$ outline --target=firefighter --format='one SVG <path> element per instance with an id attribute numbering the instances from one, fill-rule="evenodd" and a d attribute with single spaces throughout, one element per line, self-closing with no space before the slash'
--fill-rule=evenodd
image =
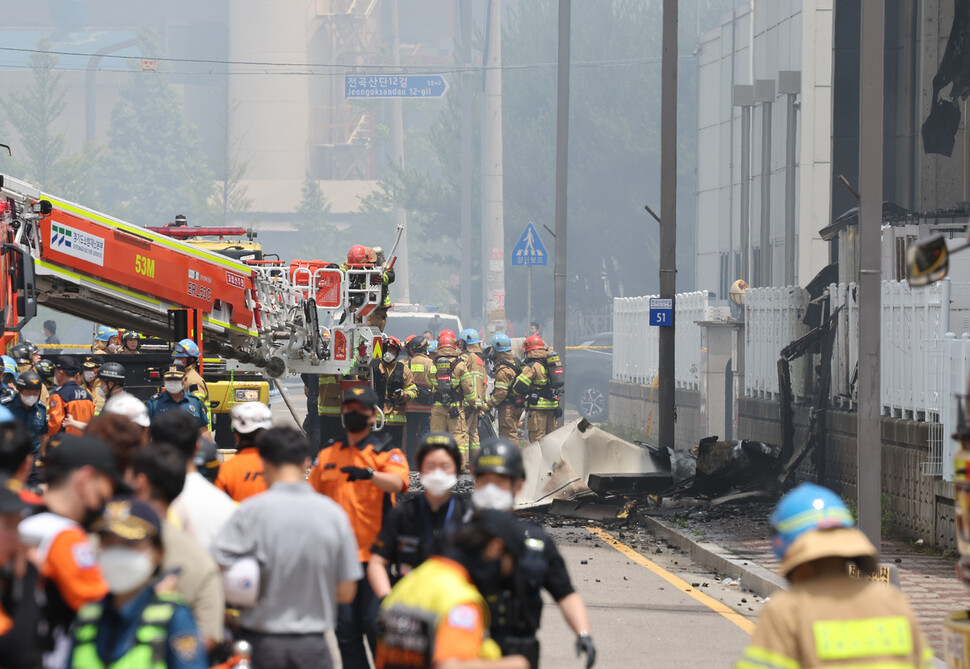
<path id="1" fill-rule="evenodd" d="M 94 401 L 88 392 L 77 384 L 76 379 L 79 370 L 76 362 L 71 356 L 61 356 L 54 362 L 54 379 L 56 387 L 51 391 L 48 413 L 48 422 L 49 434 L 53 437 L 63 432 L 75 435 L 80 435 L 82 430 L 65 424 L 65 420 L 69 415 L 73 420 L 83 423 L 89 422 L 94 415 L 95 409 Z"/>
<path id="2" fill-rule="evenodd" d="M 383 341 L 383 352 L 377 375 L 375 375 L 375 390 L 382 401 L 385 421 L 384 431 L 391 436 L 393 444 L 406 451 L 405 437 L 406 415 L 406 404 L 416 398 L 417 392 L 413 373 L 404 363 L 397 360 L 402 348 L 399 339 L 387 335 Z"/>
<path id="3" fill-rule="evenodd" d="M 95 415 L 98 415 L 103 407 L 106 397 L 103 391 L 102 382 L 98 376 L 101 365 L 101 360 L 100 356 L 87 356 L 82 364 L 82 371 L 83 387 L 91 396 L 95 405 Z"/>
<path id="4" fill-rule="evenodd" d="M 357 540 L 359 559 L 364 573 L 371 554 L 371 548 L 382 526 L 385 510 L 394 505 L 395 495 L 407 492 L 409 477 L 407 462 L 401 450 L 392 443 L 389 436 L 372 432 L 380 402 L 374 390 L 366 386 L 357 386 L 345 392 L 342 407 L 342 418 L 346 433 L 325 443 L 319 453 L 309 475 L 309 482 L 317 492 L 328 496 L 341 505 L 349 518 Z M 338 606 L 338 619 L 336 633 L 344 669 L 366 669 L 370 666 L 364 648 L 365 637 L 372 653 L 376 647 L 376 621 L 378 601 L 364 576 L 357 584 L 357 592 L 353 603 Z"/>
<path id="5" fill-rule="evenodd" d="M 105 326 L 99 326 L 91 350 L 92 354 L 102 354 L 119 353 L 121 349 L 119 334 L 118 330 Z"/>
<path id="6" fill-rule="evenodd" d="M 538 668 L 539 643 L 536 637 L 540 624 L 543 605 L 541 590 L 545 589 L 557 604 L 565 620 L 576 635 L 575 649 L 578 654 L 586 654 L 586 668 L 590 669 L 595 664 L 596 652 L 590 633 L 590 622 L 587 608 L 581 596 L 575 592 L 563 559 L 555 544 L 542 527 L 528 521 L 518 521 L 525 548 L 514 576 L 499 589 L 484 593 L 491 609 L 491 633 L 506 655 L 521 654 L 529 658 L 531 669 Z M 474 467 L 475 487 L 470 500 L 477 511 L 489 509 L 511 515 L 515 496 L 523 487 L 525 476 L 523 461 L 518 445 L 500 437 L 494 437 L 484 441 Z"/>
<path id="7" fill-rule="evenodd" d="M 126 370 L 124 366 L 116 362 L 108 362 L 102 364 L 98 372 L 98 378 L 101 383 L 101 389 L 106 402 L 110 399 L 125 392 L 124 387 L 126 375 Z"/>
<path id="8" fill-rule="evenodd" d="M 463 354 L 468 374 L 476 390 L 477 400 L 474 405 L 467 405 L 463 407 L 470 461 L 475 461 L 480 446 L 479 423 L 479 418 L 487 406 L 487 383 L 485 366 L 481 356 L 482 352 L 480 334 L 470 327 L 460 332 L 458 338 L 459 349 Z"/>
<path id="9" fill-rule="evenodd" d="M 141 337 L 138 333 L 131 330 L 126 330 L 121 337 L 122 343 L 122 349 L 121 353 L 126 354 L 137 354 L 141 353 L 140 349 Z"/>
<path id="10" fill-rule="evenodd" d="M 43 377 L 40 373 L 38 365 L 41 361 L 39 350 L 36 346 L 29 342 L 23 342 L 10 348 L 9 354 L 15 361 L 17 366 L 18 374 L 22 374 L 28 371 L 32 371 L 36 372 Z M 42 382 L 41 389 L 40 402 L 46 406 L 49 399 L 49 389 L 43 382 L 43 378 L 41 378 Z"/>
<path id="11" fill-rule="evenodd" d="M 371 277 L 370 281 L 372 285 L 382 285 L 380 304 L 368 317 L 367 325 L 375 327 L 382 331 L 386 322 L 386 314 L 391 305 L 388 289 L 389 284 L 395 280 L 395 274 L 393 268 L 389 268 L 381 274 Z M 345 274 L 350 270 L 375 270 L 377 259 L 376 253 L 370 248 L 359 244 L 351 247 L 348 252 L 347 261 L 339 267 Z M 355 274 L 350 277 L 350 288 L 355 289 L 363 289 L 365 285 L 363 276 Z M 364 295 L 353 295 L 349 307 L 349 311 L 355 311 L 364 304 Z M 359 317 L 355 315 L 355 322 L 361 322 Z"/>
<path id="12" fill-rule="evenodd" d="M 847 667 L 851 666 L 928 668 L 936 665 L 934 658 L 906 597 L 898 590 L 866 578 L 858 579 L 848 576 L 848 565 L 853 562 L 862 573 L 873 573 L 878 567 L 878 551 L 855 525 L 851 512 L 834 492 L 812 483 L 803 483 L 782 497 L 771 516 L 773 550 L 781 562 L 780 569 L 791 584 L 790 589 L 777 591 L 765 605 L 750 643 L 735 666 L 739 669 L 787 669 L 791 667 Z"/>
<path id="13" fill-rule="evenodd" d="M 183 368 L 173 365 L 163 372 L 164 390 L 152 396 L 146 403 L 150 419 L 169 411 L 178 409 L 190 413 L 197 421 L 200 435 L 209 438 L 209 423 L 206 409 L 198 397 L 188 392 L 186 372 Z"/>
<path id="14" fill-rule="evenodd" d="M 2 389 L 0 389 L 0 399 L 4 399 L 9 396 L 11 397 L 17 393 L 15 383 L 18 376 L 17 365 L 13 358 L 7 355 L 2 355 L 3 367 L 3 371 L 0 377 L 0 385 L 2 385 Z"/>
<path id="15" fill-rule="evenodd" d="M 492 667 L 504 669 L 528 669 L 529 661 L 521 655 L 504 656 L 487 632 L 488 606 L 481 592 L 493 590 L 499 579 L 511 577 L 524 550 L 514 519 L 499 512 L 484 512 L 460 529 L 440 555 L 433 556 L 399 582 L 381 604 L 381 633 L 375 660 L 377 669 L 402 669 L 416 667 L 435 669 L 442 667 Z"/>
<path id="16" fill-rule="evenodd" d="M 389 293 L 389 285 L 395 281 L 395 272 L 392 266 L 383 271 L 379 278 L 381 287 L 380 304 L 368 318 L 368 325 L 383 331 L 385 327 L 387 318 L 387 312 L 391 308 L 392 304 Z M 385 260 L 383 250 L 379 247 L 370 248 L 369 259 L 371 262 L 371 267 L 383 266 Z M 372 280 L 376 283 L 377 279 Z"/>
<path id="17" fill-rule="evenodd" d="M 519 422 L 524 408 L 524 398 L 516 396 L 510 389 L 521 371 L 512 352 L 512 342 L 507 334 L 499 333 L 491 338 L 489 343 L 493 354 L 494 385 L 487 403 L 489 410 L 497 410 L 498 424 L 498 435 L 517 443 L 519 442 Z"/>
<path id="18" fill-rule="evenodd" d="M 529 442 L 535 442 L 556 429 L 557 412 L 560 412 L 558 399 L 550 386 L 550 377 L 546 364 L 548 353 L 544 341 L 537 335 L 533 335 L 525 339 L 524 346 L 527 359 L 513 385 L 512 390 L 516 396 L 525 398 L 529 413 L 528 420 Z"/>
<path id="19" fill-rule="evenodd" d="M 49 359 L 42 359 L 35 364 L 36 369 L 42 380 L 47 391 L 54 386 L 54 365 Z M 45 396 L 43 390 L 41 396 Z"/>
<path id="20" fill-rule="evenodd" d="M 436 388 L 430 422 L 431 432 L 448 432 L 454 437 L 461 453 L 463 462 L 462 469 L 463 473 L 467 472 L 469 463 L 468 456 L 467 433 L 463 408 L 466 404 L 477 405 L 477 390 L 457 347 L 457 338 L 451 330 L 442 330 L 438 336 L 438 346 L 434 363 L 436 371 Z"/>
<path id="21" fill-rule="evenodd" d="M 430 418 L 435 388 L 435 369 L 434 362 L 428 354 L 428 341 L 421 335 L 412 335 L 404 342 L 408 357 L 407 366 L 413 375 L 417 391 L 416 398 L 406 406 L 407 418 L 406 442 L 409 446 L 408 451 L 408 459 L 412 470 L 416 469 L 415 449 L 409 445 L 417 445 L 430 430 Z"/>
<path id="22" fill-rule="evenodd" d="M 173 354 L 175 365 L 184 368 L 186 379 L 186 390 L 202 400 L 208 411 L 209 395 L 206 382 L 197 369 L 201 353 L 197 345 L 192 339 L 186 338 L 177 343 L 174 349 Z"/>

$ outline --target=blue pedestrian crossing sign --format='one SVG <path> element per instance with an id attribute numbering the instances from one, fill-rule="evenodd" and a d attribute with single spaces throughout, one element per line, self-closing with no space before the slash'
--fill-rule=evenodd
<path id="1" fill-rule="evenodd" d="M 535 265 L 544 266 L 548 264 L 548 254 L 534 226 L 530 221 L 527 226 L 523 234 L 515 246 L 512 252 L 512 265 L 518 266 L 529 265 Z"/>

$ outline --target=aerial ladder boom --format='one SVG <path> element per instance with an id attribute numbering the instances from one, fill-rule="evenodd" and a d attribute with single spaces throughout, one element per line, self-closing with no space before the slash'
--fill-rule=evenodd
<path id="1" fill-rule="evenodd" d="M 379 355 L 381 333 L 364 324 L 366 314 L 380 305 L 382 268 L 351 268 L 345 271 L 323 261 L 295 261 L 291 266 L 277 260 L 239 261 L 50 195 L 11 177 L 0 175 L 0 233 L 3 239 L 3 259 L 14 268 L 2 276 L 4 294 L 18 299 L 5 301 L 6 331 L 20 329 L 35 312 L 37 303 L 72 315 L 169 339 L 173 311 L 190 310 L 196 314 L 197 337 L 207 353 L 224 357 L 238 369 L 262 370 L 274 378 L 288 373 L 343 374 L 369 367 Z M 321 328 L 330 328 L 330 345 L 324 346 Z"/>

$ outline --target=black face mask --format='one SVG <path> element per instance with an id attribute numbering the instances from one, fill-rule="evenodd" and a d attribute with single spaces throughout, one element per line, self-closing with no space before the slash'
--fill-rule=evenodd
<path id="1" fill-rule="evenodd" d="M 102 504 L 101 506 L 95 509 L 86 509 L 84 518 L 81 520 L 81 524 L 84 529 L 89 530 L 98 519 L 103 515 L 106 504 Z"/>
<path id="2" fill-rule="evenodd" d="M 341 418 L 342 424 L 347 431 L 353 433 L 363 432 L 368 429 L 369 425 L 370 416 L 356 411 L 353 411 L 341 414 Z"/>

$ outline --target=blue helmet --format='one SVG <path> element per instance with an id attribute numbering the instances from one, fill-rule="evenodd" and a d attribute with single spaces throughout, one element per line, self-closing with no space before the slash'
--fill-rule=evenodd
<path id="1" fill-rule="evenodd" d="M 851 528 L 856 525 L 851 513 L 841 498 L 830 490 L 812 483 L 802 483 L 782 497 L 771 516 L 770 522 L 774 531 L 772 546 L 775 555 L 781 560 L 798 537 L 810 530 L 836 528 Z"/>
<path id="2" fill-rule="evenodd" d="M 497 333 L 490 338 L 489 343 L 493 350 L 497 352 L 507 352 L 512 350 L 512 343 L 510 337 L 504 333 Z"/>
<path id="3" fill-rule="evenodd" d="M 196 343 L 192 339 L 186 338 L 177 343 L 174 349 L 173 357 L 178 358 L 189 358 L 187 357 L 197 358 L 201 355 L 200 351 Z"/>
<path id="4" fill-rule="evenodd" d="M 429 342 L 428 343 L 428 349 L 427 349 L 429 353 L 434 353 L 437 351 L 438 347 L 438 342 L 437 340 L 433 340 Z"/>
<path id="5" fill-rule="evenodd" d="M 18 377 L 17 364 L 13 357 L 6 355 L 2 355 L 3 364 L 4 368 L 3 373 L 6 374 L 11 374 L 15 379 Z"/>
<path id="6" fill-rule="evenodd" d="M 107 326 L 99 326 L 96 335 L 96 340 L 99 341 L 105 342 L 109 341 L 112 337 L 116 337 L 119 335 L 118 330 L 111 328 Z"/>
<path id="7" fill-rule="evenodd" d="M 468 328 L 463 330 L 459 333 L 458 338 L 463 341 L 468 345 L 481 344 L 481 339 L 478 331 L 472 328 Z"/>

